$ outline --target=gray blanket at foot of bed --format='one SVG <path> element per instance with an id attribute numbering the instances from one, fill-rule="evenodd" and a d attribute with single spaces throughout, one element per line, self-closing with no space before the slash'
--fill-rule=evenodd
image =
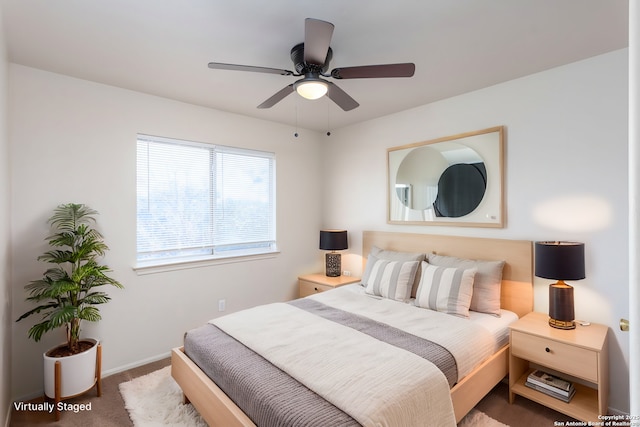
<path id="1" fill-rule="evenodd" d="M 360 426 L 350 416 L 304 386 L 284 372 L 213 325 L 207 324 L 185 333 L 184 347 L 185 352 L 236 404 L 259 427 L 294 427 L 303 426 L 316 427 L 339 426 Z"/>

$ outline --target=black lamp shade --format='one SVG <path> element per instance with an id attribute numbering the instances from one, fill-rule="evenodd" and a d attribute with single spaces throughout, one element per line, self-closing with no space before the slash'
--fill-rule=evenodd
<path id="1" fill-rule="evenodd" d="M 344 250 L 348 249 L 347 238 L 347 230 L 320 230 L 320 236 L 319 249 L 324 250 L 329 250 L 333 251 L 338 250 Z"/>
<path id="2" fill-rule="evenodd" d="M 560 329 L 575 329 L 575 321 L 573 287 L 564 283 L 564 280 L 579 280 L 585 278 L 584 244 L 572 242 L 535 242 L 535 275 L 539 277 L 557 280 L 557 283 L 552 283 L 549 287 L 549 326 Z"/>
<path id="3" fill-rule="evenodd" d="M 585 278 L 585 269 L 584 244 L 575 242 L 543 242 L 535 242 L 535 275 L 539 277 L 557 280 L 579 280 Z"/>

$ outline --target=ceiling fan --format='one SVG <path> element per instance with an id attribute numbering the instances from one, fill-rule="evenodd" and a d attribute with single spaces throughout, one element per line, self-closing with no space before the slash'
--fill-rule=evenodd
<path id="1" fill-rule="evenodd" d="M 215 69 L 257 72 L 290 76 L 303 76 L 303 78 L 283 88 L 258 106 L 258 108 L 270 108 L 294 91 L 308 99 L 317 99 L 326 95 L 346 112 L 359 106 L 358 102 L 333 83 L 322 78 L 347 79 L 369 78 L 412 77 L 415 71 L 415 63 L 385 64 L 336 68 L 327 73 L 332 56 L 332 50 L 330 44 L 334 28 L 334 24 L 309 17 L 305 21 L 305 38 L 304 43 L 297 44 L 291 50 L 290 55 L 295 67 L 295 71 L 273 68 L 212 62 L 208 64 L 208 68 Z"/>

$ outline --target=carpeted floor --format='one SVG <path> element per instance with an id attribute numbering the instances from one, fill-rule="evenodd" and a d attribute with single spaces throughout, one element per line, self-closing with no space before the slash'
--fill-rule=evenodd
<path id="1" fill-rule="evenodd" d="M 86 404 L 91 403 L 91 411 L 67 412 L 63 413 L 59 422 L 55 422 L 52 414 L 35 411 L 12 411 L 10 426 L 15 427 L 49 426 L 78 427 L 132 427 L 133 424 L 126 409 L 118 387 L 120 383 L 128 381 L 136 377 L 150 373 L 170 364 L 169 358 L 111 376 L 103 379 L 102 384 L 103 396 L 98 398 L 94 390 L 80 397 L 66 401 L 68 403 Z M 516 427 L 538 427 L 553 426 L 555 421 L 568 421 L 572 419 L 528 400 L 518 397 L 513 405 L 508 404 L 508 386 L 501 382 L 475 407 L 480 411 L 505 424 Z M 43 402 L 42 397 L 31 402 Z"/>

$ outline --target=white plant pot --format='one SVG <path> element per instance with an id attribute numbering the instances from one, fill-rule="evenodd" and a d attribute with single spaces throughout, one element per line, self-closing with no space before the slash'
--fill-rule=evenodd
<path id="1" fill-rule="evenodd" d="M 44 362 L 44 381 L 45 395 L 50 398 L 55 399 L 55 366 L 56 362 L 60 362 L 61 366 L 61 398 L 65 398 L 81 394 L 93 387 L 96 383 L 96 362 L 98 343 L 96 339 L 87 338 L 81 340 L 95 343 L 92 347 L 84 352 L 69 356 L 63 357 L 53 357 L 47 356 L 47 352 L 43 354 Z"/>

